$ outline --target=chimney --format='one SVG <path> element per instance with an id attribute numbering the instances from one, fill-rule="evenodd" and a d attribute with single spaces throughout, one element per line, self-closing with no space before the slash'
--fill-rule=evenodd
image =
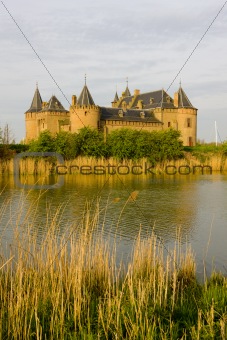
<path id="1" fill-rule="evenodd" d="M 134 96 L 136 96 L 140 95 L 140 90 L 139 89 L 135 89 L 134 92 Z"/>
<path id="2" fill-rule="evenodd" d="M 75 106 L 77 102 L 77 98 L 76 95 L 73 95 L 72 98 L 72 106 Z"/>
<path id="3" fill-rule="evenodd" d="M 174 95 L 174 106 L 177 107 L 179 106 L 179 92 L 176 92 Z"/>

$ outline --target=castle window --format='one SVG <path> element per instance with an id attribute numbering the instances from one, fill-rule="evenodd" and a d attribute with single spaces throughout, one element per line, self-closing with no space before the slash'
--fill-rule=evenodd
<path id="1" fill-rule="evenodd" d="M 186 125 L 187 123 L 187 127 L 191 127 L 191 118 L 187 118 Z"/>
<path id="2" fill-rule="evenodd" d="M 168 127 L 171 127 L 171 122 L 168 122 Z"/>

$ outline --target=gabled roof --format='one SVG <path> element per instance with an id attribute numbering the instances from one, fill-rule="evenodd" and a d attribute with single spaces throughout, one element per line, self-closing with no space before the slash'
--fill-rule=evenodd
<path id="1" fill-rule="evenodd" d="M 179 92 L 177 92 L 179 96 L 178 99 L 178 107 L 189 107 L 194 108 L 181 86 L 181 84 L 178 91 Z"/>
<path id="2" fill-rule="evenodd" d="M 37 112 L 42 110 L 42 99 L 37 85 L 33 98 L 30 108 L 31 109 L 29 109 L 25 112 Z"/>
<path id="3" fill-rule="evenodd" d="M 150 122 L 162 124 L 162 122 L 157 119 L 152 113 L 151 110 L 145 110 L 141 109 L 139 110 L 131 109 L 123 111 L 121 108 L 113 108 L 101 107 L 101 120 L 111 120 L 118 121 L 145 122 L 143 123 Z M 141 114 L 145 114 L 143 118 Z"/>
<path id="4" fill-rule="evenodd" d="M 46 111 L 63 112 L 68 112 L 63 106 L 60 102 L 56 97 L 57 96 L 53 95 L 47 104 L 43 107 L 42 111 Z"/>
<path id="5" fill-rule="evenodd" d="M 85 84 L 83 89 L 78 99 L 77 104 L 83 106 L 90 106 L 95 105 L 95 104 L 91 95 L 86 84 Z"/>
<path id="6" fill-rule="evenodd" d="M 155 91 L 146 93 L 143 93 L 137 96 L 134 103 L 132 108 L 137 108 L 139 100 L 143 102 L 143 109 L 147 109 L 159 107 L 164 108 L 174 108 L 173 99 L 169 96 L 167 92 L 162 89 L 162 90 Z M 119 103 L 119 107 L 121 106 L 123 101 L 125 101 L 127 105 L 128 104 L 132 101 L 133 97 L 134 96 L 129 96 L 131 97 L 124 98 L 122 99 L 120 105 Z"/>

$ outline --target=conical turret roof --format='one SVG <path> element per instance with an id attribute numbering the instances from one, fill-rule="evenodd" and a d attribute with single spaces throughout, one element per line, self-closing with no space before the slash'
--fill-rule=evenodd
<path id="1" fill-rule="evenodd" d="M 92 97 L 86 84 L 85 84 L 83 89 L 78 99 L 77 104 L 83 106 L 88 106 L 95 105 L 94 101 Z"/>
<path id="2" fill-rule="evenodd" d="M 115 96 L 113 102 L 118 102 L 119 100 L 119 98 L 116 90 Z"/>
<path id="3" fill-rule="evenodd" d="M 34 94 L 32 102 L 30 108 L 25 112 L 37 112 L 42 110 L 42 99 L 39 91 L 38 86 L 37 86 Z"/>
<path id="4" fill-rule="evenodd" d="M 178 107 L 189 107 L 193 108 L 193 106 L 185 93 L 181 86 L 181 84 L 178 91 L 179 98 L 178 101 Z"/>
<path id="5" fill-rule="evenodd" d="M 63 112 L 61 111 L 68 112 L 63 106 L 60 102 L 56 97 L 54 94 L 50 99 L 48 103 L 43 107 L 43 111 L 52 111 L 56 112 L 58 111 Z"/>
<path id="6" fill-rule="evenodd" d="M 126 97 L 127 97 L 131 96 L 130 89 L 129 91 L 128 84 L 125 91 L 126 92 L 124 92 Z"/>

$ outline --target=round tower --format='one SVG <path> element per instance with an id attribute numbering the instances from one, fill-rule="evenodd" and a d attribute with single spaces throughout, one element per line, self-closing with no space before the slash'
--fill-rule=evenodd
<path id="1" fill-rule="evenodd" d="M 37 124 L 37 113 L 41 111 L 42 109 L 42 99 L 37 85 L 30 108 L 25 112 L 25 118 L 26 136 L 25 138 L 26 142 L 27 142 L 38 137 Z"/>
<path id="2" fill-rule="evenodd" d="M 85 80 L 85 84 L 83 89 L 77 101 L 76 96 L 72 96 L 72 104 L 70 107 L 71 132 L 77 132 L 81 129 L 85 127 L 90 127 L 94 129 L 99 129 L 100 123 L 100 107 L 96 105 L 95 104 L 86 84 L 86 78 Z"/>

